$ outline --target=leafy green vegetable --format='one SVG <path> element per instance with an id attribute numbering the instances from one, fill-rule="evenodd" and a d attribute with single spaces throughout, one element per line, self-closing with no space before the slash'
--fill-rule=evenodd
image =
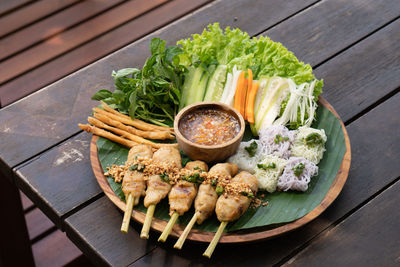
<path id="1" fill-rule="evenodd" d="M 268 163 L 270 164 L 257 164 L 257 166 L 260 170 L 261 169 L 265 170 L 272 169 L 276 168 L 276 164 L 273 162 Z"/>
<path id="2" fill-rule="evenodd" d="M 279 77 L 292 79 L 297 86 L 303 83 L 310 83 L 315 80 L 315 85 L 312 94 L 316 102 L 322 91 L 323 81 L 314 79 L 311 66 L 300 61 L 280 43 L 275 42 L 266 36 L 262 36 L 258 38 L 250 38 L 248 34 L 238 29 L 232 29 L 228 27 L 223 31 L 217 22 L 209 25 L 201 34 L 195 34 L 190 38 L 181 40 L 176 43 L 182 45 L 183 51 L 182 57 L 186 59 L 185 64 L 205 73 L 212 73 L 211 78 L 208 83 L 204 101 L 222 101 L 221 97 L 225 94 L 224 90 L 232 90 L 232 86 L 224 87 L 227 80 L 226 73 L 231 73 L 235 64 L 238 70 L 245 70 L 249 68 L 253 71 L 253 75 L 256 80 L 265 77 Z M 289 98 L 278 101 L 273 101 L 269 103 L 271 111 L 260 110 L 257 126 L 252 130 L 255 134 L 259 129 L 262 118 L 268 126 L 276 118 L 283 114 Z M 303 118 L 308 119 L 309 114 L 301 115 L 299 110 L 298 121 L 291 120 L 284 123 L 289 125 L 290 128 L 295 129 L 304 124 Z M 203 87 L 197 87 L 197 83 L 192 81 L 190 88 L 192 92 L 196 92 L 197 88 L 202 94 Z M 217 65 L 215 73 L 213 73 L 209 69 Z M 188 104 L 182 103 L 181 107 Z M 267 113 L 271 113 L 266 116 L 262 116 Z M 189 75 L 188 82 L 191 80 Z M 311 114 L 312 118 L 315 114 Z M 187 82 L 185 79 L 185 86 Z"/>
<path id="3" fill-rule="evenodd" d="M 316 133 L 310 133 L 305 139 L 306 144 L 311 147 L 324 144 L 324 141 L 320 134 Z"/>
<path id="4" fill-rule="evenodd" d="M 274 143 L 278 144 L 285 141 L 287 141 L 290 139 L 287 137 L 283 137 L 279 134 L 277 134 L 274 139 Z"/>
<path id="5" fill-rule="evenodd" d="M 224 191 L 224 187 L 220 185 L 217 185 L 215 190 L 216 190 L 217 195 L 221 195 Z"/>
<path id="6" fill-rule="evenodd" d="M 159 175 L 162 180 L 167 183 L 169 182 L 169 175 L 166 173 L 162 174 Z"/>
<path id="7" fill-rule="evenodd" d="M 255 142 L 257 141 L 253 141 L 249 146 L 244 148 L 248 153 L 250 157 L 254 157 L 256 153 L 256 151 L 258 147 L 257 143 Z"/>
<path id="8" fill-rule="evenodd" d="M 247 192 L 243 191 L 240 193 L 244 196 L 247 196 L 248 198 L 253 199 L 255 198 L 254 194 L 251 192 Z"/>
<path id="9" fill-rule="evenodd" d="M 183 51 L 181 47 L 175 46 L 165 47 L 165 42 L 159 38 L 153 38 L 150 43 L 151 56 L 146 61 L 142 69 L 130 68 L 122 69 L 116 72 L 112 72 L 116 89 L 112 93 L 107 90 L 101 90 L 92 96 L 92 100 L 101 100 L 123 113 L 128 114 L 133 118 L 137 118 L 160 125 L 172 125 L 173 120 L 178 110 L 181 97 L 181 91 L 185 72 L 187 72 L 186 68 L 180 64 L 180 55 Z"/>
<path id="10" fill-rule="evenodd" d="M 136 170 L 140 172 L 144 172 L 143 171 L 145 167 L 144 165 L 139 164 L 135 164 L 133 165 L 128 169 L 130 170 L 132 170 L 130 171 Z"/>
<path id="11" fill-rule="evenodd" d="M 200 173 L 194 173 L 194 174 L 183 177 L 183 179 L 184 179 L 189 182 L 196 183 L 202 183 L 204 181 L 204 177 L 203 179 L 199 174 Z"/>
<path id="12" fill-rule="evenodd" d="M 294 172 L 295 176 L 299 177 L 302 173 L 305 167 L 305 165 L 303 163 L 299 163 L 299 164 L 293 167 L 292 170 Z"/>

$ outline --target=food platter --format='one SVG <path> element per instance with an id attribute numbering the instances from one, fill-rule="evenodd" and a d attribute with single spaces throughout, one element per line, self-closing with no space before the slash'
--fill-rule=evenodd
<path id="1" fill-rule="evenodd" d="M 221 243 L 239 243 L 256 241 L 271 238 L 294 230 L 308 223 L 317 217 L 334 201 L 341 191 L 347 179 L 351 160 L 351 151 L 349 138 L 345 127 L 339 116 L 331 105 L 323 98 L 319 96 L 319 105 L 324 107 L 330 111 L 337 118 L 340 123 L 344 138 L 345 148 L 345 152 L 339 168 L 333 181 L 322 201 L 313 209 L 302 217 L 294 221 L 285 224 L 281 224 L 275 227 L 259 227 L 241 230 L 225 233 L 220 240 Z M 93 136 L 90 148 L 90 156 L 92 168 L 96 178 L 100 186 L 108 198 L 120 209 L 124 211 L 126 206 L 125 202 L 120 199 L 113 191 L 105 176 L 99 159 L 97 145 L 98 136 Z M 188 237 L 189 240 L 197 242 L 210 242 L 214 236 L 214 232 L 210 232 L 193 229 Z M 162 232 L 168 222 L 154 217 L 151 227 L 154 231 Z M 178 238 L 184 230 L 185 225 L 176 224 L 171 232 L 171 236 Z M 140 223 L 144 223 L 145 213 L 135 210 L 132 212 L 132 218 Z"/>

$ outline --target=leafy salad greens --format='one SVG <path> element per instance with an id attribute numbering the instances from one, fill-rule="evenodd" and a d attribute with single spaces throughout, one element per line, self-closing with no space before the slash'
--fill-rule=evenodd
<path id="1" fill-rule="evenodd" d="M 315 115 L 316 102 L 322 91 L 323 81 L 316 79 L 312 72 L 311 66 L 300 61 L 280 43 L 275 42 L 265 36 L 250 38 L 248 34 L 238 29 L 227 28 L 223 31 L 217 22 L 209 25 L 201 34 L 194 34 L 191 38 L 178 41 L 176 46 L 165 47 L 165 41 L 155 37 L 150 44 L 151 54 L 141 70 L 133 68 L 123 69 L 112 73 L 115 83 L 116 91 L 100 90 L 91 99 L 104 101 L 121 112 L 140 119 L 161 125 L 171 125 L 174 117 L 179 110 L 187 105 L 197 102 L 206 101 L 219 101 L 229 105 L 234 105 L 235 94 L 244 99 L 240 106 L 244 111 L 244 118 L 246 110 L 253 117 L 250 121 L 253 134 L 257 135 L 260 128 L 274 124 L 286 125 L 292 129 L 304 125 L 311 125 Z M 250 105 L 246 102 L 249 95 L 253 95 L 252 101 Z M 249 80 L 248 87 L 237 89 Z"/>
<path id="2" fill-rule="evenodd" d="M 103 101 L 111 106 L 112 108 L 117 109 L 122 113 L 128 114 L 133 118 L 138 118 L 156 124 L 163 126 L 171 126 L 178 109 L 181 97 L 181 93 L 186 67 L 180 64 L 179 55 L 183 52 L 182 48 L 175 46 L 165 47 L 165 42 L 159 38 L 153 38 L 150 44 L 151 56 L 146 61 L 142 69 L 132 68 L 127 68 L 112 72 L 116 89 L 113 93 L 108 90 L 101 90 L 92 96 L 93 100 Z"/>

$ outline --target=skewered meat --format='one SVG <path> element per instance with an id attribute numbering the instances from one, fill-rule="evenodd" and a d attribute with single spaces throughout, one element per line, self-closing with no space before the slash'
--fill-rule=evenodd
<path id="1" fill-rule="evenodd" d="M 248 197 L 240 194 L 231 194 L 227 193 L 218 198 L 215 209 L 217 216 L 218 220 L 222 222 L 228 222 L 237 220 L 248 208 L 252 200 Z M 245 171 L 242 171 L 231 180 L 231 185 L 239 190 L 243 187 L 249 187 L 253 194 L 255 195 L 257 191 L 258 187 L 258 182 L 255 176 Z"/>
<path id="2" fill-rule="evenodd" d="M 167 196 L 171 188 L 171 185 L 160 177 L 160 175 L 153 175 L 147 178 L 147 186 L 146 195 L 144 199 L 144 206 L 147 207 L 152 204 L 156 204 L 160 202 L 163 198 Z M 172 167 L 176 167 L 181 168 L 181 157 L 180 153 L 178 149 L 174 147 L 162 147 L 156 151 L 153 156 L 153 162 L 157 162 L 166 164 Z"/>
<path id="3" fill-rule="evenodd" d="M 198 187 L 196 183 L 189 182 L 185 180 L 179 180 L 172 188 L 169 194 L 170 214 L 171 215 L 176 212 L 181 216 L 187 211 L 189 210 L 197 193 Z M 208 167 L 206 163 L 201 161 L 193 161 L 186 164 L 185 169 L 194 170 L 198 168 L 203 171 L 207 171 Z"/>
<path id="4" fill-rule="evenodd" d="M 150 145 L 142 144 L 140 144 L 133 147 L 129 150 L 127 159 L 126 164 L 132 164 L 135 160 L 135 159 L 140 157 L 143 158 L 152 158 L 153 154 L 152 149 Z"/>
<path id="5" fill-rule="evenodd" d="M 139 171 L 135 170 L 130 170 L 125 173 L 122 184 L 122 190 L 127 200 L 130 193 L 134 199 L 134 205 L 138 205 L 139 201 L 141 195 L 142 197 L 145 193 L 145 182 L 143 173 Z M 137 157 L 146 158 L 151 158 L 153 154 L 151 146 L 142 144 L 140 144 L 131 148 L 129 152 L 128 157 L 126 164 L 132 164 Z"/>
<path id="6" fill-rule="evenodd" d="M 211 216 L 214 211 L 218 196 L 215 190 L 215 186 L 208 184 L 201 184 L 199 188 L 197 196 L 195 200 L 195 209 L 198 214 L 197 223 L 200 224 L 206 219 Z M 225 177 L 230 178 L 238 173 L 238 168 L 235 164 L 231 163 L 220 163 L 213 166 L 209 171 L 209 175 L 215 175 L 221 177 Z"/>

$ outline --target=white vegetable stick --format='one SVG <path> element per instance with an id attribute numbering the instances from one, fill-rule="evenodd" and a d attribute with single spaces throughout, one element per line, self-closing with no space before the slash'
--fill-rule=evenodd
<path id="1" fill-rule="evenodd" d="M 254 113 L 256 115 L 258 111 L 259 107 L 266 89 L 267 87 L 268 81 L 271 79 L 267 78 L 264 78 L 260 80 L 259 90 L 258 88 L 255 99 L 255 103 L 254 108 L 255 108 Z"/>
<path id="2" fill-rule="evenodd" d="M 224 103 L 226 98 L 227 98 L 227 97 L 229 90 L 231 87 L 233 79 L 233 75 L 230 73 L 228 73 L 227 76 L 227 80 L 224 87 L 223 93 L 221 97 L 220 102 Z"/>
<path id="3" fill-rule="evenodd" d="M 236 66 L 234 66 L 233 71 L 233 80 L 230 91 L 229 92 L 227 98 L 224 103 L 228 105 L 233 106 L 234 102 L 234 98 L 236 90 L 238 79 L 242 71 L 236 69 Z"/>

